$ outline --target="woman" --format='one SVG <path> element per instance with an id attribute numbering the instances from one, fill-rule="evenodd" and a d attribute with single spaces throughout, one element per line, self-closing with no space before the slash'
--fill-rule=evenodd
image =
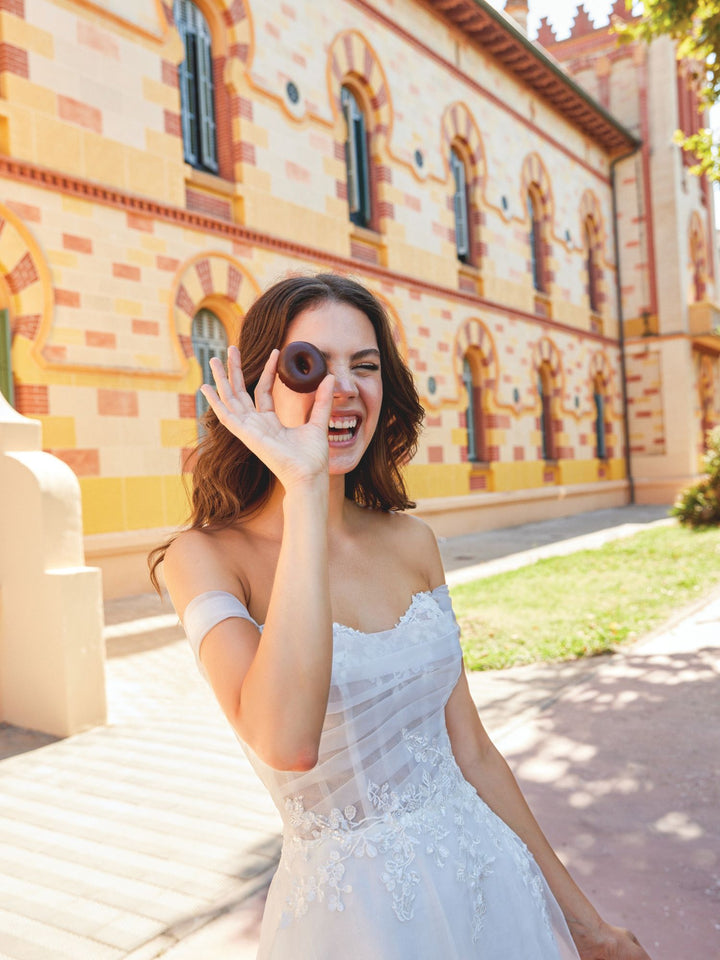
<path id="1" fill-rule="evenodd" d="M 507 765 L 491 743 L 477 716 L 462 668 L 458 636 L 435 538 L 426 524 L 399 511 L 410 506 L 400 470 L 415 450 L 422 412 L 410 375 L 395 347 L 383 308 L 365 288 L 344 277 L 321 275 L 280 280 L 255 302 L 243 322 L 239 348 L 229 348 L 227 376 L 220 360 L 211 361 L 216 388 L 202 386 L 211 408 L 194 471 L 192 526 L 155 554 L 202 671 L 284 819 L 284 850 L 267 899 L 258 957 L 276 960 L 323 960 L 340 955 L 351 960 L 470 960 L 559 960 L 650 960 L 633 935 L 604 922 L 571 879 L 537 826 Z M 313 394 L 294 393 L 277 378 L 278 348 L 297 340 L 312 342 L 325 355 L 329 372 Z"/>

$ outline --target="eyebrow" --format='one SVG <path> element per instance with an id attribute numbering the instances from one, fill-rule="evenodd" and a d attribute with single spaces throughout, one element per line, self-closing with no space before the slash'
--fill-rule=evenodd
<path id="1" fill-rule="evenodd" d="M 351 357 L 351 361 L 355 361 L 370 356 L 376 357 L 380 361 L 380 351 L 375 348 L 368 348 L 355 352 Z M 324 351 L 320 351 L 322 355 L 326 360 L 331 359 L 332 355 Z"/>

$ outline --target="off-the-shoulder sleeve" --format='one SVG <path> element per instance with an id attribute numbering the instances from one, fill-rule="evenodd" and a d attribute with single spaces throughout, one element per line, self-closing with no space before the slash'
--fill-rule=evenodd
<path id="1" fill-rule="evenodd" d="M 220 622 L 234 617 L 246 619 L 255 624 L 247 609 L 237 597 L 225 591 L 209 591 L 195 597 L 188 604 L 183 614 L 182 621 L 185 632 L 196 659 L 197 664 L 201 672 L 206 675 L 199 656 L 202 642 L 209 631 Z"/>
<path id="2" fill-rule="evenodd" d="M 436 587 L 431 591 L 431 595 L 435 600 L 440 608 L 445 612 L 453 611 L 452 601 L 449 592 L 449 588 L 446 582 Z"/>

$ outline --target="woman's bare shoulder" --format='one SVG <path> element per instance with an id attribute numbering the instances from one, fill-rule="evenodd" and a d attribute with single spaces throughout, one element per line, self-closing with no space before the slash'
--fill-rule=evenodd
<path id="1" fill-rule="evenodd" d="M 163 574 L 176 610 L 184 609 L 189 600 L 202 593 L 213 590 L 231 592 L 245 602 L 245 591 L 242 578 L 234 563 L 229 562 L 228 539 L 223 531 L 207 531 L 199 529 L 190 529 L 180 533 L 168 547 L 163 563 Z"/>
<path id="2" fill-rule="evenodd" d="M 403 512 L 385 512 L 380 520 L 383 530 L 394 552 L 410 567 L 417 567 L 422 575 L 427 581 L 429 588 L 433 588 L 444 582 L 444 573 L 436 536 L 429 524 L 417 516 Z"/>

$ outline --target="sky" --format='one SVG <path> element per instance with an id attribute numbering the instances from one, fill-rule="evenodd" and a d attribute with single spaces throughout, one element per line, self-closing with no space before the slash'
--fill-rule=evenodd
<path id="1" fill-rule="evenodd" d="M 578 4 L 572 0 L 529 0 L 528 34 L 531 38 L 535 38 L 541 17 L 547 17 L 554 29 L 559 40 L 568 37 Z M 609 13 L 612 7 L 612 0 L 585 0 L 585 7 L 591 18 L 598 27 L 608 23 Z M 493 6 L 502 9 L 505 4 L 505 0 L 490 0 Z"/>

